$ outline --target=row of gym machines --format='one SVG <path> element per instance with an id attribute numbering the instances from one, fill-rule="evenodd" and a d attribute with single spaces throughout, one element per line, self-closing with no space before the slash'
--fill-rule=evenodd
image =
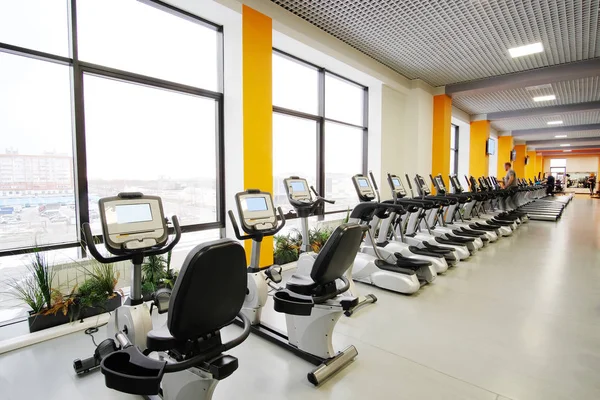
<path id="1" fill-rule="evenodd" d="M 288 197 L 301 223 L 302 247 L 294 274 L 282 285 L 282 268 L 276 265 L 260 268 L 261 244 L 264 238 L 277 234 L 286 224 L 285 214 L 274 205 L 271 194 L 255 189 L 236 194 L 237 218 L 232 210 L 228 214 L 237 239 L 252 241 L 250 261 L 246 261 L 245 251 L 238 241 L 223 239 L 198 245 L 186 257 L 173 290 L 162 289 L 155 294 L 150 310 L 141 295 L 141 266 L 146 256 L 165 254 L 176 246 L 181 236 L 177 217 L 165 218 L 160 197 L 125 192 L 99 201 L 105 252 L 98 248 L 89 224 L 83 224 L 83 234 L 89 251 L 99 262 L 112 263 L 127 260 L 132 262 L 132 284 L 130 296 L 124 304 L 112 313 L 107 328 L 109 337 L 98 345 L 92 357 L 74 361 L 74 370 L 81 375 L 100 367 L 107 387 L 146 398 L 183 399 L 210 399 L 219 380 L 229 377 L 238 367 L 238 359 L 225 353 L 242 343 L 252 333 L 289 351 L 316 366 L 306 377 L 316 387 L 351 363 L 358 353 L 354 345 L 335 352 L 332 340 L 335 325 L 342 315 L 350 316 L 361 307 L 378 301 L 374 295 L 359 295 L 354 280 L 404 294 L 412 294 L 444 272 L 502 236 L 510 236 L 529 216 L 521 208 L 532 203 L 533 189 L 523 186 L 517 192 L 492 188 L 493 181 L 469 179 L 470 191 L 464 191 L 456 176 L 449 177 L 454 193 L 449 193 L 441 176 L 429 176 L 437 195 L 432 195 L 424 178 L 416 175 L 413 182 L 405 176 L 411 195 L 406 192 L 401 176 L 388 174 L 387 179 L 392 195 L 390 200 L 381 200 L 374 176 L 351 177 L 360 202 L 350 213 L 348 222 L 337 227 L 318 254 L 311 251 L 308 241 L 308 218 L 321 213 L 326 202 L 304 178 L 290 177 L 284 182 Z M 262 322 L 262 310 L 271 302 L 275 311 L 285 314 L 287 334 Z M 221 341 L 221 329 L 233 324 L 243 328 L 231 341 Z M 151 316 L 152 309 L 168 314 L 166 324 L 154 329 Z"/>
<path id="2" fill-rule="evenodd" d="M 523 178 L 517 179 L 517 185 L 507 190 L 502 189 L 498 181 L 495 177 L 481 177 L 476 180 L 472 177 L 468 179 L 472 191 L 488 193 L 492 192 L 497 194 L 495 201 L 495 207 L 504 210 L 517 210 L 527 213 L 529 219 L 545 221 L 557 221 L 562 215 L 565 208 L 573 198 L 573 194 L 558 196 L 554 196 L 551 191 L 547 191 L 547 186 L 539 181 L 535 182 Z"/>

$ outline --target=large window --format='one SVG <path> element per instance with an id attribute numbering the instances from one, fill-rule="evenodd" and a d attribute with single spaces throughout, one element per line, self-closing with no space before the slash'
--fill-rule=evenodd
<path id="1" fill-rule="evenodd" d="M 166 215 L 178 215 L 185 234 L 173 254 L 175 268 L 198 241 L 218 237 L 224 224 L 223 143 L 222 45 L 220 27 L 158 1 L 148 0 L 0 0 L 0 225 L 0 322 L 28 314 L 28 307 L 10 295 L 7 283 L 12 279 L 22 279 L 34 248 L 44 251 L 51 266 L 67 263 L 86 255 L 80 245 L 82 223 L 90 221 L 94 233 L 101 234 L 97 204 L 98 199 L 125 191 L 137 191 L 162 197 Z M 123 273 L 119 285 L 128 286 L 128 274 Z"/>
<path id="2" fill-rule="evenodd" d="M 81 223 L 91 222 L 94 232 L 99 234 L 97 199 L 125 191 L 135 191 L 162 196 L 166 215 L 177 214 L 186 232 L 223 227 L 223 187 L 221 183 L 222 129 L 221 28 L 206 21 L 158 1 L 116 0 L 0 0 L 0 130 L 2 137 L 0 152 L 0 255 L 23 253 L 35 247 L 45 250 L 79 246 Z"/>
<path id="3" fill-rule="evenodd" d="M 366 110 L 368 96 L 367 88 L 315 66 L 278 51 L 273 52 L 273 170 L 275 203 L 286 211 L 292 210 L 286 197 L 283 179 L 293 175 L 304 177 L 325 197 L 336 201 L 334 205 L 326 205 L 326 213 L 344 212 L 359 202 L 351 180 L 352 175 L 366 172 L 367 115 Z"/>
<path id="4" fill-rule="evenodd" d="M 451 132 L 450 155 L 450 175 L 454 175 L 458 173 L 459 153 L 459 129 L 457 125 L 451 124 Z"/>

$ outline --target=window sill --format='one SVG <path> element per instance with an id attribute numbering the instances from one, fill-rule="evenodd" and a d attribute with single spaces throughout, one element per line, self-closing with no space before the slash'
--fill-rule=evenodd
<path id="1" fill-rule="evenodd" d="M 13 338 L 0 341 L 0 355 L 12 351 L 25 347 L 80 331 L 99 325 L 107 323 L 109 318 L 109 312 L 98 316 L 88 318 L 81 322 L 79 320 L 66 324 L 36 332 L 18 336 Z M 25 325 L 28 322 L 24 321 Z"/>

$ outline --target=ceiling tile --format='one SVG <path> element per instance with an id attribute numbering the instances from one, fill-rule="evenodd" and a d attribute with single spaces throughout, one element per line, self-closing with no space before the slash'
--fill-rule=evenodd
<path id="1" fill-rule="evenodd" d="M 340 0 L 270 0 L 411 79 L 420 78 L 434 86 L 444 85 L 600 57 L 599 0 L 384 0 L 372 1 Z M 507 49 L 541 41 L 545 52 L 513 59 L 509 55 Z"/>

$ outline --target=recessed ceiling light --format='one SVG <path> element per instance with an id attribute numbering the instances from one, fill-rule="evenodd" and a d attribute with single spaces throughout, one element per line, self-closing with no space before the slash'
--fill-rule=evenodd
<path id="1" fill-rule="evenodd" d="M 568 136 L 566 135 L 555 135 L 555 138 L 565 138 Z"/>
<path id="2" fill-rule="evenodd" d="M 557 96 L 553 95 L 544 95 L 546 96 L 541 96 L 533 97 L 533 99 L 535 102 L 548 101 L 555 100 Z"/>
<path id="3" fill-rule="evenodd" d="M 563 150 L 563 152 L 570 152 L 573 150 Z"/>
<path id="4" fill-rule="evenodd" d="M 531 44 L 512 48 L 508 49 L 509 53 L 513 59 L 515 58 L 527 55 L 543 52 L 544 49 L 542 43 L 539 42 Z"/>
<path id="5" fill-rule="evenodd" d="M 570 144 L 560 144 L 560 147 L 570 147 Z"/>
<path id="6" fill-rule="evenodd" d="M 556 125 L 563 124 L 563 121 L 562 120 L 559 120 L 555 121 L 551 121 L 547 122 L 547 125 Z"/>

